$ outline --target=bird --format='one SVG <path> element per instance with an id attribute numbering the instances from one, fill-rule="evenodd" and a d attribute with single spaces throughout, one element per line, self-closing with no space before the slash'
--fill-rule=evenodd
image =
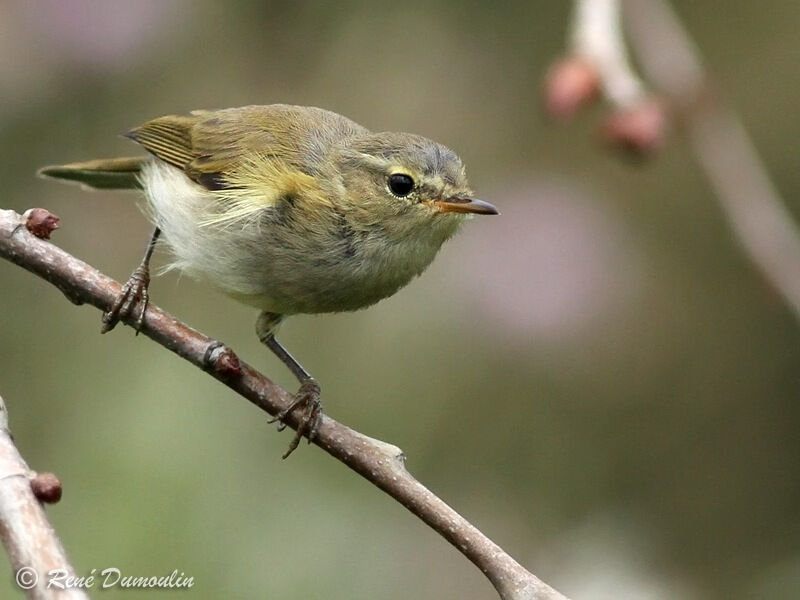
<path id="1" fill-rule="evenodd" d="M 320 385 L 275 337 L 286 316 L 360 310 L 394 294 L 426 269 L 443 245 L 471 216 L 500 214 L 493 204 L 477 199 L 469 185 L 461 158 L 447 147 L 417 134 L 390 132 L 374 132 L 337 113 L 316 107 L 273 104 L 211 110 L 197 110 L 185 115 L 167 115 L 149 121 L 123 134 L 149 153 L 141 156 L 93 160 L 41 168 L 40 176 L 78 183 L 89 189 L 143 189 L 144 209 L 154 226 L 142 260 L 103 317 L 102 332 L 110 331 L 122 319 L 133 319 L 137 334 L 142 325 L 149 300 L 150 260 L 160 238 L 167 246 L 172 259 L 168 267 L 177 269 L 260 311 L 256 324 L 256 335 L 297 377 L 300 386 L 291 403 L 271 420 L 283 428 L 286 417 L 296 409 L 301 411 L 296 432 L 283 458 L 289 457 L 305 434 L 310 443 L 316 436 L 322 417 Z"/>

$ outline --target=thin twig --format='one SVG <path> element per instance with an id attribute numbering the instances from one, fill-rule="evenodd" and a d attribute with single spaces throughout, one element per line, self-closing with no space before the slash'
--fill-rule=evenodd
<path id="1" fill-rule="evenodd" d="M 625 2 L 625 17 L 632 44 L 648 78 L 676 106 L 685 126 L 697 159 L 715 191 L 721 207 L 739 242 L 754 264 L 783 298 L 796 317 L 800 320 L 800 232 L 768 174 L 738 115 L 710 92 L 711 88 L 696 47 L 669 3 L 663 0 L 636 0 Z"/>
<path id="2" fill-rule="evenodd" d="M 403 452 L 395 446 L 368 437 L 324 416 L 314 443 L 361 475 L 402 504 L 451 543 L 484 573 L 504 600 L 566 600 L 563 596 L 526 570 L 496 544 L 410 475 L 406 469 Z M 269 414 L 275 415 L 291 401 L 291 395 L 273 382 L 239 360 L 231 350 L 183 324 L 150 303 L 141 330 L 143 334 L 199 367 Z M 50 243 L 33 236 L 26 228 L 24 218 L 12 211 L 0 210 L 0 255 L 55 285 L 73 302 L 90 304 L 102 310 L 109 309 L 120 290 L 120 284 Z M 298 413 L 286 419 L 289 426 L 296 429 Z M 131 318 L 124 321 L 131 326 Z"/>
<path id="3" fill-rule="evenodd" d="M 751 261 L 780 295 L 796 317 L 800 320 L 800 232 L 766 171 L 751 140 L 737 115 L 714 95 L 695 45 L 667 0 L 576 0 L 571 27 L 573 50 L 596 65 L 606 97 L 612 104 L 622 108 L 630 106 L 631 98 L 642 94 L 643 87 L 634 74 L 624 49 L 620 11 L 621 7 L 633 50 L 651 84 L 669 101 L 673 114 L 685 128 L 697 160 L 709 180 L 719 204 L 736 238 Z"/>
<path id="4" fill-rule="evenodd" d="M 601 89 L 608 100 L 620 107 L 629 107 L 641 102 L 645 95 L 645 87 L 630 65 L 621 31 L 619 7 L 620 0 L 580 0 L 575 3 L 570 28 L 569 38 L 572 53 L 594 67 L 600 80 Z"/>
<path id="5" fill-rule="evenodd" d="M 63 581 L 65 577 L 74 577 L 75 573 L 57 536 L 49 522 L 42 506 L 32 490 L 31 481 L 35 475 L 29 468 L 16 447 L 8 427 L 8 415 L 4 401 L 0 396 L 0 539 L 10 559 L 18 587 L 24 590 L 28 597 L 35 600 L 52 600 L 59 599 L 84 600 L 89 597 L 79 588 L 61 589 L 47 585 L 55 575 L 58 581 Z"/>

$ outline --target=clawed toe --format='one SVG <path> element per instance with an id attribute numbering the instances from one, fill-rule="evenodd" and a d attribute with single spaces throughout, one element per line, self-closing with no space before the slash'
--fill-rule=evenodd
<path id="1" fill-rule="evenodd" d="M 285 418 L 297 408 L 303 408 L 302 415 L 299 419 L 297 428 L 294 436 L 282 458 L 286 458 L 297 448 L 302 437 L 306 435 L 310 444 L 317 435 L 322 418 L 322 410 L 319 385 L 312 378 L 303 382 L 291 403 L 268 422 L 270 423 L 279 422 L 278 429 L 282 430 L 286 428 Z"/>
<path id="2" fill-rule="evenodd" d="M 128 281 L 123 287 L 119 295 L 111 308 L 103 314 L 102 321 L 101 333 L 105 333 L 113 329 L 121 319 L 129 317 L 135 306 L 139 305 L 139 314 L 134 325 L 137 335 L 142 326 L 149 299 L 148 287 L 150 278 L 147 270 L 140 267 L 131 276 Z"/>

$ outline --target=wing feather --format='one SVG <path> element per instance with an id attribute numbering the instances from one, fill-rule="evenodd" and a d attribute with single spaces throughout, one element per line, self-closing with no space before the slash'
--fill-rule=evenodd
<path id="1" fill-rule="evenodd" d="M 208 111 L 195 111 L 187 116 L 164 116 L 148 122 L 126 134 L 158 158 L 182 170 L 192 180 L 215 193 L 221 202 L 216 211 L 205 220 L 205 224 L 220 224 L 249 218 L 265 208 L 299 196 L 326 201 L 316 179 L 324 167 L 324 158 L 331 145 L 345 138 L 366 133 L 366 129 L 338 114 L 318 108 L 283 105 L 267 105 Z"/>
<path id="2" fill-rule="evenodd" d="M 148 122 L 130 131 L 125 135 L 162 160 L 179 168 L 183 168 L 195 158 L 191 136 L 191 129 L 194 124 L 194 117 L 166 116 Z"/>

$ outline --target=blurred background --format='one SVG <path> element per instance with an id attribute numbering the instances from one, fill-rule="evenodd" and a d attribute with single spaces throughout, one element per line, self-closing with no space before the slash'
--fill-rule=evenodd
<path id="1" fill-rule="evenodd" d="M 564 49 L 570 2 L 278 2 L 7 0 L 0 4 L 0 117 L 2 208 L 46 207 L 63 219 L 53 242 L 121 281 L 138 265 L 150 230 L 133 193 L 85 192 L 33 177 L 41 165 L 139 152 L 119 134 L 153 117 L 196 109 L 282 102 L 323 106 L 374 129 L 418 132 L 454 148 L 465 161 L 473 186 L 504 215 L 471 222 L 418 281 L 366 312 L 291 319 L 282 330 L 284 343 L 322 383 L 326 412 L 346 425 L 404 448 L 411 472 L 531 570 L 574 600 L 796 598 L 800 595 L 800 327 L 737 246 L 685 141 L 675 134 L 653 161 L 629 161 L 598 144 L 595 128 L 604 108 L 594 107 L 566 126 L 553 126 L 540 109 L 545 69 Z M 476 568 L 403 508 L 322 452 L 304 445 L 287 461 L 279 460 L 290 434 L 278 434 L 263 413 L 187 363 L 123 326 L 101 337 L 99 311 L 71 305 L 55 288 L 5 261 L 0 264 L 0 385 L 17 443 L 33 469 L 55 471 L 64 481 L 64 499 L 47 510 L 79 574 L 114 566 L 131 575 L 161 575 L 176 569 L 196 578 L 192 598 L 494 598 L 496 593 Z M 800 172 L 797 168 L 800 3 L 778 0 L 763 6 L 744 1 L 683 0 L 675 2 L 720 89 L 741 115 L 792 213 L 800 220 Z M 241 357 L 293 390 L 293 377 L 254 337 L 255 312 L 172 272 L 152 282 L 153 301 L 192 326 L 232 346 Z M 15 591 L 10 570 L 0 580 L 0 596 Z M 164 592 L 128 592 L 140 597 L 163 597 Z"/>

